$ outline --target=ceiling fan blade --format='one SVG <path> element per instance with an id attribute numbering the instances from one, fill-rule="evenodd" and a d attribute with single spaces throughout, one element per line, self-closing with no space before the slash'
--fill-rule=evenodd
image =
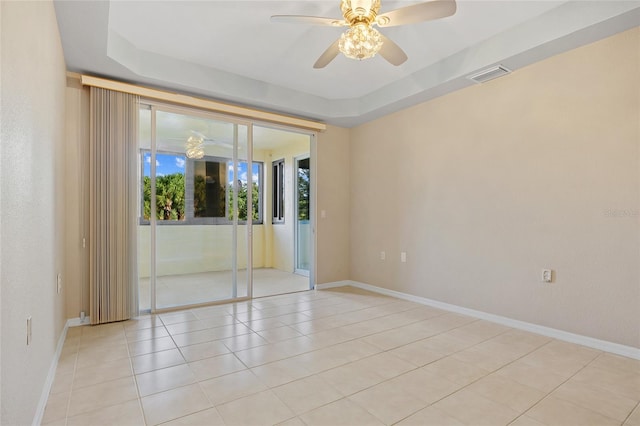
<path id="1" fill-rule="evenodd" d="M 340 40 L 336 40 L 333 44 L 331 44 L 319 58 L 316 62 L 313 67 L 316 69 L 324 68 L 326 66 L 339 54 L 339 49 L 338 45 Z"/>
<path id="2" fill-rule="evenodd" d="M 196 136 L 204 140 L 208 139 L 207 138 L 204 134 L 198 131 L 194 130 L 190 130 L 191 133 Z"/>
<path id="3" fill-rule="evenodd" d="M 381 34 L 383 43 L 381 48 L 378 53 L 386 60 L 393 65 L 398 66 L 404 63 L 408 58 L 405 52 L 394 42 L 387 37 Z"/>
<path id="4" fill-rule="evenodd" d="M 327 26 L 344 26 L 349 24 L 345 21 L 340 19 L 321 17 L 312 16 L 292 15 L 275 15 L 271 17 L 271 22 L 282 23 L 305 24 Z"/>
<path id="5" fill-rule="evenodd" d="M 403 7 L 380 15 L 376 18 L 376 23 L 381 27 L 386 27 L 403 25 L 417 23 L 451 16 L 455 13 L 457 8 L 455 0 L 437 0 Z"/>

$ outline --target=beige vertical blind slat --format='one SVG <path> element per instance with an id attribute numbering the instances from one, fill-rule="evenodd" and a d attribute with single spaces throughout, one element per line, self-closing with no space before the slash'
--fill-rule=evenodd
<path id="1" fill-rule="evenodd" d="M 90 164 L 90 310 L 91 324 L 97 324 L 125 320 L 138 314 L 137 286 L 136 229 L 138 184 L 137 145 L 139 97 L 134 95 L 91 87 Z"/>

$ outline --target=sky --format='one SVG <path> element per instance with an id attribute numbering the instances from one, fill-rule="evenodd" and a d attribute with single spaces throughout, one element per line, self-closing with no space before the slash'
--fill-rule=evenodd
<path id="1" fill-rule="evenodd" d="M 186 160 L 184 155 L 166 154 L 158 154 L 156 156 L 156 175 L 163 176 L 178 173 L 184 174 Z M 144 175 L 149 177 L 150 173 L 151 153 L 145 151 L 144 156 Z M 241 180 L 246 182 L 247 178 L 247 163 L 239 163 L 238 168 L 239 176 Z M 253 180 L 254 182 L 258 181 L 259 175 L 259 165 L 256 163 L 253 164 Z M 229 170 L 228 178 L 230 182 L 233 175 L 233 168 L 230 163 L 228 169 Z"/>

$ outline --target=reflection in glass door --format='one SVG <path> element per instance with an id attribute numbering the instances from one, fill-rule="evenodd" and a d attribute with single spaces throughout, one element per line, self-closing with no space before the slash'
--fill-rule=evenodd
<path id="1" fill-rule="evenodd" d="M 311 177 L 310 172 L 310 160 L 308 156 L 295 158 L 295 163 L 296 184 L 295 193 L 295 263 L 295 272 L 304 275 L 309 276 L 311 256 L 311 245 L 312 237 L 310 217 L 310 199 L 310 181 Z"/>
<path id="2" fill-rule="evenodd" d="M 260 183 L 253 180 L 258 173 L 249 172 L 251 157 L 248 125 L 220 120 L 204 114 L 178 109 L 153 107 L 141 110 L 141 183 L 139 241 L 139 257 L 141 309 L 157 310 L 246 297 L 250 296 L 250 279 L 249 230 L 253 216 L 246 213 L 255 210 L 250 188 Z"/>

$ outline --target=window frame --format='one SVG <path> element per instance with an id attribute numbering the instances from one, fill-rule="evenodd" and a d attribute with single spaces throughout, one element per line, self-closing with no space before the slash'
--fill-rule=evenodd
<path id="1" fill-rule="evenodd" d="M 284 224 L 286 219 L 285 206 L 285 182 L 286 178 L 285 167 L 285 158 L 272 161 L 272 224 Z"/>
<path id="2" fill-rule="evenodd" d="M 184 152 L 157 150 L 155 155 L 171 155 L 180 156 L 185 159 L 185 192 L 184 196 L 185 200 L 185 216 L 184 220 L 160 220 L 156 219 L 156 224 L 164 226 L 189 225 L 231 225 L 235 222 L 229 219 L 229 207 L 230 195 L 229 191 L 225 191 L 225 217 L 195 217 L 194 206 L 195 174 L 195 161 L 209 161 L 223 163 L 228 171 L 229 163 L 233 164 L 233 159 L 225 157 L 211 156 L 205 156 L 200 159 L 194 159 L 188 158 Z M 253 175 L 253 165 L 258 165 L 258 200 L 252 199 L 253 207 L 258 202 L 258 219 L 251 222 L 254 225 L 262 225 L 264 222 L 264 208 L 263 204 L 264 182 L 264 162 L 260 161 L 253 161 L 251 168 L 247 167 L 248 171 Z M 139 225 L 150 225 L 150 220 L 144 219 L 144 155 L 147 153 L 151 154 L 151 150 L 147 148 L 140 148 L 140 198 L 139 221 Z M 238 219 L 237 223 L 241 225 L 246 225 L 248 221 L 244 220 Z M 248 163 L 248 161 L 237 161 L 239 163 Z M 232 182 L 227 181 L 226 185 L 232 184 Z M 251 213 L 247 211 L 247 216 Z M 247 179 L 247 186 L 249 182 Z"/>

